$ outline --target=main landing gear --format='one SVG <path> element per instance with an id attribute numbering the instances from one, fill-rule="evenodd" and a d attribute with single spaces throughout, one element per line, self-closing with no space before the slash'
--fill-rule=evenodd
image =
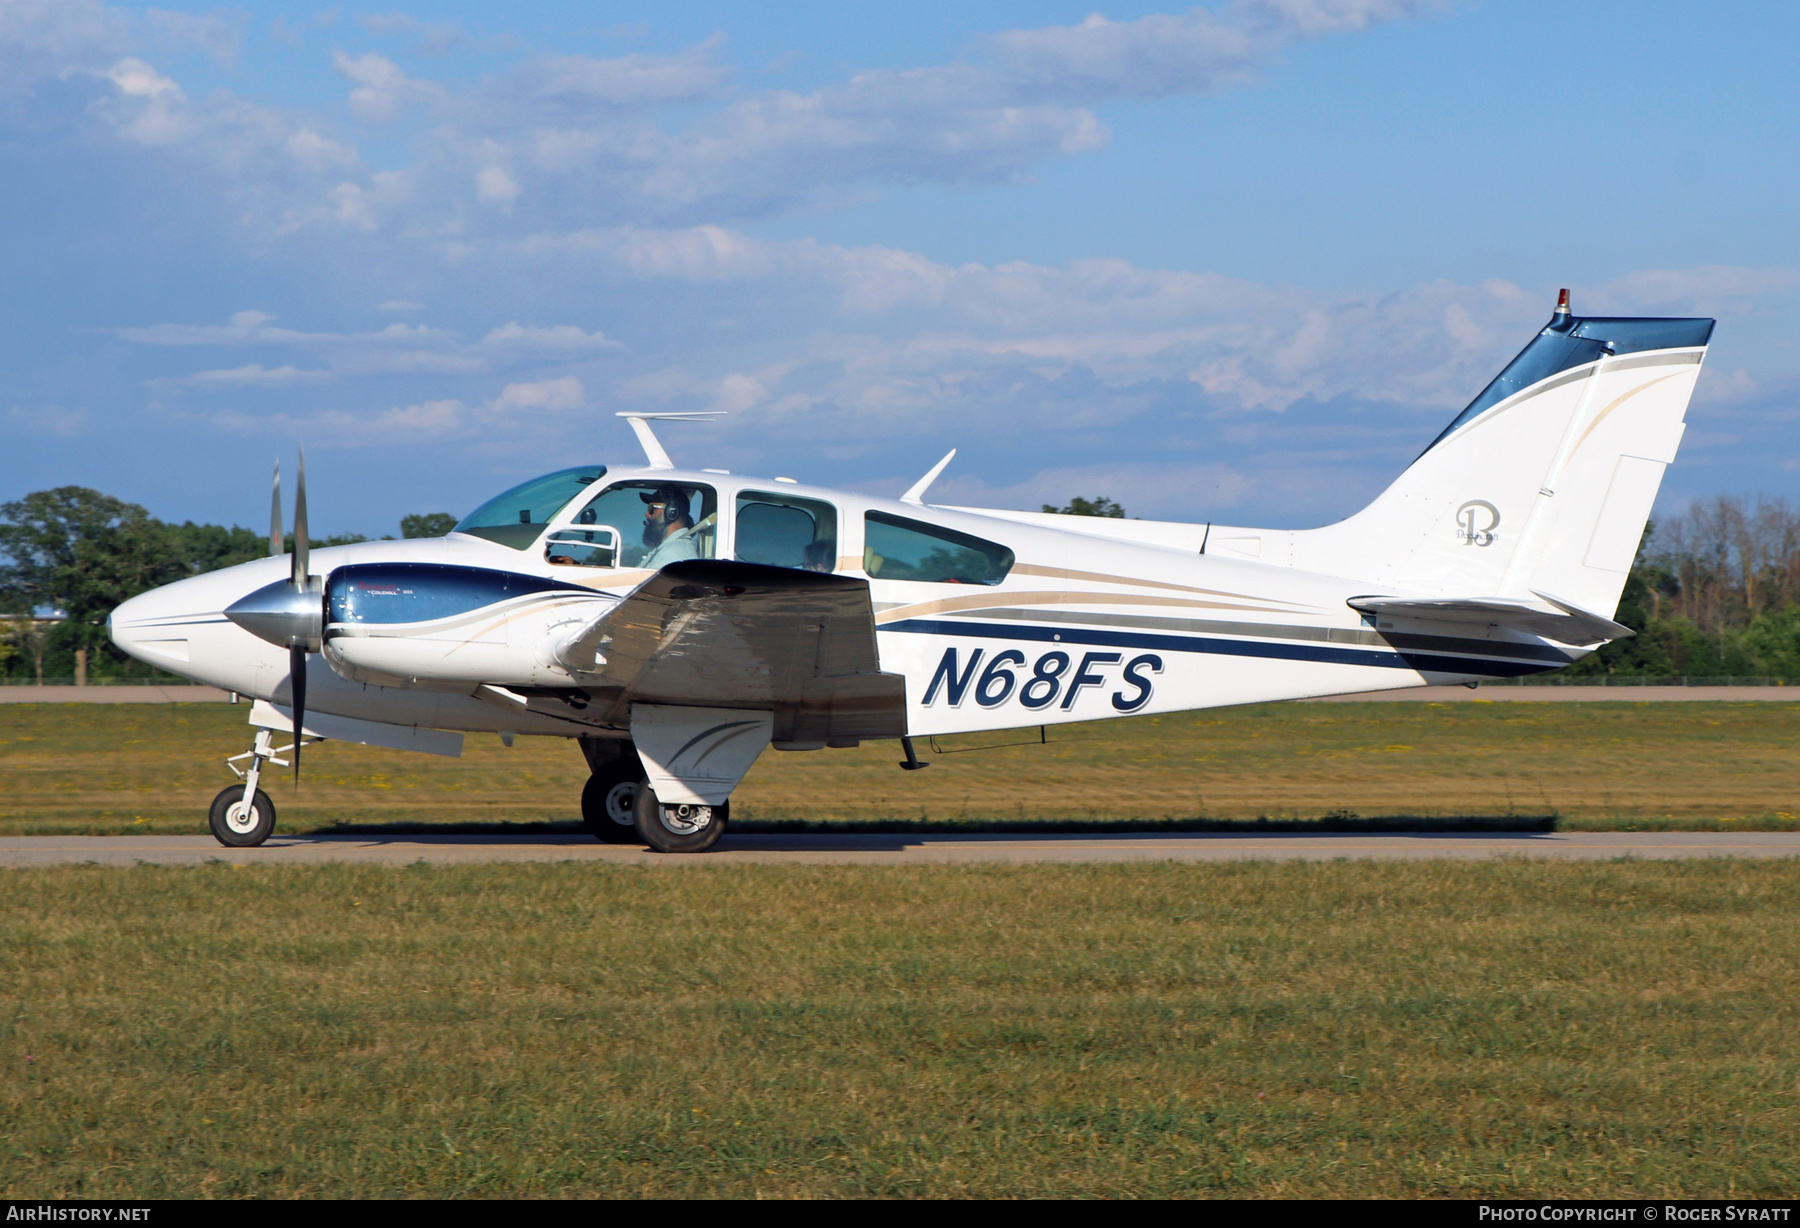
<path id="1" fill-rule="evenodd" d="M 628 748 L 621 755 L 596 765 L 582 792 L 581 805 L 584 829 L 601 841 L 611 843 L 634 843 L 640 841 L 635 824 L 635 805 L 638 793 L 644 786 L 645 772 L 634 750 Z"/>
<path id="2" fill-rule="evenodd" d="M 258 787 L 265 762 L 287 767 L 289 760 L 278 757 L 293 750 L 293 744 L 277 749 L 273 747 L 273 734 L 268 728 L 259 728 L 251 751 L 229 758 L 226 765 L 244 782 L 224 788 L 212 801 L 209 812 L 210 831 L 220 843 L 228 847 L 253 847 L 263 844 L 272 833 L 276 822 L 276 810 L 269 796 Z M 248 768 L 238 768 L 238 760 L 250 759 Z"/>
<path id="3" fill-rule="evenodd" d="M 653 788 L 646 783 L 638 791 L 634 808 L 636 832 L 650 848 L 663 853 L 700 853 L 711 849 L 723 835 L 728 821 L 729 801 L 715 805 L 689 804 L 667 805 L 660 802 Z"/>
<path id="4" fill-rule="evenodd" d="M 693 804 L 663 805 L 657 797 L 634 745 L 628 741 L 584 737 L 579 740 L 592 772 L 581 798 L 584 829 L 606 843 L 642 843 L 661 853 L 696 853 L 708 851 L 722 837 L 728 818 L 729 802 L 712 806 Z"/>

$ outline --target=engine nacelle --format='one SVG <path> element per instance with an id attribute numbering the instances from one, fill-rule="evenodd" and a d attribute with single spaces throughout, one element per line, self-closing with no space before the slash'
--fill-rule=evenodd
<path id="1" fill-rule="evenodd" d="M 324 655 L 334 671 L 353 682 L 390 687 L 460 683 L 505 686 L 575 686 L 578 681 L 555 657 L 555 648 L 618 603 L 620 598 L 549 578 L 488 569 L 429 563 L 350 564 L 332 571 L 325 584 Z"/>

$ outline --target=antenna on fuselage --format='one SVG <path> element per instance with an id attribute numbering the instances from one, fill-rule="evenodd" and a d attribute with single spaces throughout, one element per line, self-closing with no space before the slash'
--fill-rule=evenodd
<path id="1" fill-rule="evenodd" d="M 620 411 L 615 415 L 628 421 L 645 452 L 649 469 L 671 469 L 675 467 L 669 455 L 655 435 L 649 425 L 649 420 L 678 421 L 710 420 L 725 415 L 726 411 L 654 412 Z"/>
<path id="2" fill-rule="evenodd" d="M 922 498 L 925 493 L 945 469 L 956 454 L 954 448 L 945 456 L 901 497 L 900 501 L 922 507 Z"/>

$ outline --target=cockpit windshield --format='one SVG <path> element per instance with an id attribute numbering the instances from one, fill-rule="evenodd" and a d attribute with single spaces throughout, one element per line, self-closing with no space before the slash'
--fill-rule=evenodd
<path id="1" fill-rule="evenodd" d="M 483 504 L 457 524 L 454 531 L 478 536 L 518 550 L 530 548 L 556 514 L 573 499 L 607 473 L 604 465 L 588 465 L 557 471 L 518 485 Z"/>

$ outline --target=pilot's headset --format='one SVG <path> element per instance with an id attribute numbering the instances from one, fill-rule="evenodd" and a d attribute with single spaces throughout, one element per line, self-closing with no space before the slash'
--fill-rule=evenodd
<path id="1" fill-rule="evenodd" d="M 677 521 L 684 526 L 692 526 L 694 522 L 690 510 L 688 492 L 682 488 L 674 486 L 663 486 L 640 494 L 640 498 L 646 505 L 661 504 L 666 508 L 663 518 L 665 522 Z"/>

